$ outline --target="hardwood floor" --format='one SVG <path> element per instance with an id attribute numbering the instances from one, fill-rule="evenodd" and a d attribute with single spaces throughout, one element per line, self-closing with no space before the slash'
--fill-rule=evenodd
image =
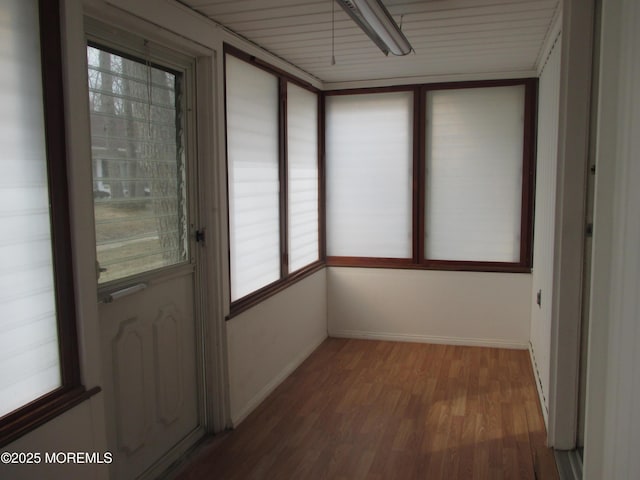
<path id="1" fill-rule="evenodd" d="M 328 339 L 235 430 L 213 439 L 199 450 L 177 476 L 180 480 L 203 479 L 448 479 L 489 479 L 545 480 L 558 478 L 552 452 L 545 447 L 545 429 L 527 351 L 486 348 L 358 340 Z"/>

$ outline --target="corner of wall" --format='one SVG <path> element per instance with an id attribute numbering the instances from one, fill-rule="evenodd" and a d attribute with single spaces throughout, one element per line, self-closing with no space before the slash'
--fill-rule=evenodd
<path id="1" fill-rule="evenodd" d="M 320 270 L 227 322 L 227 342 L 229 373 L 230 415 L 233 426 L 237 426 L 327 338 L 326 270 Z"/>
<path id="2" fill-rule="evenodd" d="M 538 55 L 535 66 L 538 76 L 540 76 L 557 39 L 558 39 L 562 32 L 562 2 L 559 2 L 546 34 L 542 47 Z"/>

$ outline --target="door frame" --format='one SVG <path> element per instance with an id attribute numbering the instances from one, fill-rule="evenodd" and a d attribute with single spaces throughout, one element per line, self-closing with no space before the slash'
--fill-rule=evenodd
<path id="1" fill-rule="evenodd" d="M 223 292 L 224 285 L 219 234 L 223 220 L 213 206 L 217 204 L 220 192 L 216 193 L 220 185 L 217 158 L 218 148 L 216 112 L 219 107 L 215 93 L 217 52 L 159 27 L 114 7 L 106 5 L 85 4 L 83 9 L 84 17 L 84 49 L 86 53 L 87 26 L 97 22 L 105 27 L 124 32 L 136 32 L 134 37 L 145 38 L 166 49 L 175 51 L 181 56 L 190 58 L 192 65 L 191 77 L 189 85 L 191 100 L 186 101 L 188 113 L 191 118 L 185 139 L 189 146 L 191 157 L 188 161 L 188 180 L 190 184 L 190 221 L 195 224 L 190 233 L 197 229 L 205 229 L 205 243 L 191 247 L 195 264 L 194 283 L 194 307 L 197 337 L 196 353 L 197 358 L 199 425 L 205 435 L 224 431 L 230 425 L 227 360 Z M 182 442 L 146 471 L 141 478 L 155 478 L 167 470 L 194 442 Z M 119 51 L 132 53 L 132 48 L 99 35 L 100 43 L 117 48 Z M 94 256 L 92 264 L 95 264 L 95 228 L 91 222 L 91 241 L 94 246 Z M 92 178 L 90 165 L 88 178 L 84 179 L 87 189 L 91 189 Z M 93 203 L 87 206 L 93 223 Z M 105 411 L 105 421 L 109 424 L 109 411 Z M 86 95 L 84 101 L 88 103 L 88 91 L 85 80 Z M 85 52 L 84 73 L 86 79 L 86 56 Z M 114 440 L 107 435 L 108 443 Z M 133 50 L 136 55 L 140 57 L 140 52 Z M 88 150 L 91 140 L 87 138 Z"/>
<path id="2" fill-rule="evenodd" d="M 593 19 L 594 0 L 588 0 L 584 5 L 576 0 L 565 0 L 563 4 L 562 45 L 558 166 L 556 221 L 551 339 L 548 444 L 558 450 L 572 450 L 576 446 L 579 387 L 580 330 L 582 321 L 582 294 L 586 208 L 586 195 L 588 164 L 592 61 Z"/>

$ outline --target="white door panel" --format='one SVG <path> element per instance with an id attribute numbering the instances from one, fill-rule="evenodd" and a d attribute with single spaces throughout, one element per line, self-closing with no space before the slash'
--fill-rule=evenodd
<path id="1" fill-rule="evenodd" d="M 101 306 L 100 314 L 103 321 L 103 349 L 105 360 L 105 378 L 112 378 L 111 406 L 117 420 L 111 427 L 117 439 L 117 451 L 113 452 L 118 478 L 134 478 L 154 463 L 159 452 L 166 452 L 199 426 L 195 345 L 196 340 L 193 294 L 193 275 L 184 275 L 151 284 L 143 290 Z"/>

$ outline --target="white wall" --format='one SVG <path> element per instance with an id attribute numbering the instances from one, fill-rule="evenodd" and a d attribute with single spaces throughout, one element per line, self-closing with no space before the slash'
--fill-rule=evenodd
<path id="1" fill-rule="evenodd" d="M 93 425 L 102 422 L 103 408 L 101 400 L 95 398 L 82 403 L 77 407 L 57 417 L 40 428 L 22 437 L 8 446 L 1 449 L 5 452 L 24 452 L 39 453 L 41 457 L 41 463 L 28 465 L 0 463 L 0 478 L 15 480 L 30 480 L 38 478 L 47 479 L 74 479 L 83 478 L 101 480 L 109 478 L 104 464 L 92 464 L 76 465 L 72 463 L 60 464 L 47 463 L 45 455 L 58 452 L 79 452 L 98 453 L 104 460 L 104 455 L 107 451 L 104 442 L 97 439 L 94 433 Z"/>
<path id="2" fill-rule="evenodd" d="M 538 127 L 536 173 L 536 188 L 534 238 L 534 251 L 532 277 L 531 312 L 531 329 L 530 333 L 531 351 L 534 362 L 534 371 L 537 375 L 538 385 L 544 418 L 546 423 L 548 414 L 548 405 L 552 309 L 554 245 L 556 198 L 556 182 L 558 135 L 561 38 L 558 30 L 556 40 L 544 60 L 539 78 L 538 105 Z M 540 291 L 542 301 L 537 305 L 537 295 Z"/>
<path id="3" fill-rule="evenodd" d="M 329 336 L 371 338 L 405 341 L 491 346 L 513 348 L 527 348 L 529 342 L 531 274 L 523 274 L 358 268 L 332 268 L 327 269 L 328 323 Z"/>
<path id="4" fill-rule="evenodd" d="M 637 212 L 640 201 L 640 161 L 640 98 L 638 94 L 640 87 L 640 5 L 636 2 L 620 0 L 604 0 L 602 4 L 602 23 L 599 103 L 598 110 L 597 159 L 591 307 L 587 391 L 584 480 L 597 480 L 605 478 L 628 480 L 640 478 L 640 457 L 637 450 L 640 439 L 640 416 L 637 411 L 640 400 L 640 295 L 640 217 Z"/>
<path id="5" fill-rule="evenodd" d="M 232 423 L 236 426 L 263 400 L 327 337 L 326 320 L 326 270 L 323 269 L 233 318 L 227 322 L 228 343 L 230 404 Z"/>

